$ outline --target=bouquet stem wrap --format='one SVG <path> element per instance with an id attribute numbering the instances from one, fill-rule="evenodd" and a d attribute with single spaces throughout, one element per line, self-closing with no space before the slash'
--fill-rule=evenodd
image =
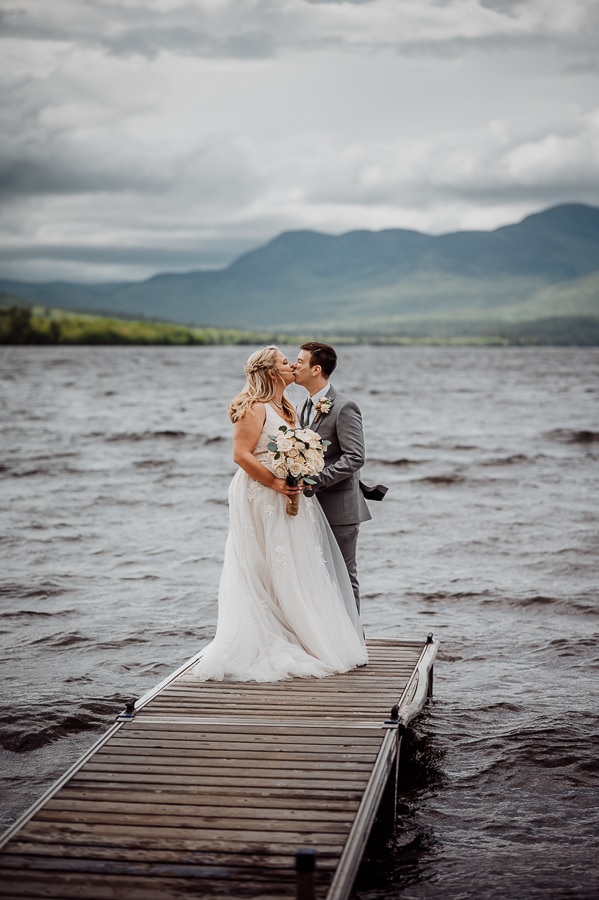
<path id="1" fill-rule="evenodd" d="M 286 511 L 288 515 L 294 516 L 298 515 L 301 492 L 288 499 L 286 506 Z M 298 484 L 300 480 L 292 478 L 291 476 L 286 476 L 286 483 L 289 485 L 294 486 Z"/>

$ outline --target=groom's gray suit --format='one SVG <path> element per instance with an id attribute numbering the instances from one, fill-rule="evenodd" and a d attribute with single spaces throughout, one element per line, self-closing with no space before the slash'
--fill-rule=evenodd
<path id="1" fill-rule="evenodd" d="M 371 520 L 371 515 L 360 488 L 359 472 L 365 461 L 365 449 L 361 413 L 356 403 L 337 391 L 331 384 L 325 397 L 333 402 L 328 413 L 318 413 L 309 427 L 318 432 L 322 439 L 330 441 L 325 454 L 325 466 L 322 472 L 314 477 L 316 482 L 313 489 L 335 536 L 346 563 L 358 609 L 360 608 L 356 561 L 356 547 L 360 522 Z M 302 422 L 306 406 L 304 403 L 299 417 Z M 307 490 L 305 494 L 310 495 L 313 490 Z"/>

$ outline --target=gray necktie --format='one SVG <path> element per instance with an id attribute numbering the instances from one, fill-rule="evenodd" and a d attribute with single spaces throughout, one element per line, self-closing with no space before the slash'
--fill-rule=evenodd
<path id="1" fill-rule="evenodd" d="M 309 423 L 311 411 L 312 411 L 313 403 L 312 399 L 308 397 L 304 410 L 303 427 L 307 427 Z"/>

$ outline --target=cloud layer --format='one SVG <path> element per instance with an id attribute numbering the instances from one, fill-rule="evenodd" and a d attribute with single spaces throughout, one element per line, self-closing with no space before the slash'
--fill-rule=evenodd
<path id="1" fill-rule="evenodd" d="M 311 228 L 338 233 L 356 228 L 408 227 L 432 232 L 495 227 L 561 201 L 599 202 L 599 110 L 596 55 L 599 20 L 598 0 L 323 0 L 56 0 L 0 0 L 0 200 L 0 276 L 30 279 L 110 280 L 221 265 L 286 229 Z"/>

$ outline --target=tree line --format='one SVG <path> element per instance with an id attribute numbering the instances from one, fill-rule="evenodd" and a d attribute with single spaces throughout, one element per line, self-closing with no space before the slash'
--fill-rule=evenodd
<path id="1" fill-rule="evenodd" d="M 334 344 L 414 345 L 537 346 L 599 346 L 599 316 L 559 316 L 523 322 L 481 324 L 474 329 L 472 323 L 460 334 L 459 323 L 454 323 L 451 334 L 404 333 L 400 331 L 383 334 L 369 333 L 317 334 L 297 335 L 208 327 L 191 326 L 169 323 L 122 319 L 20 305 L 0 306 L 0 344 L 9 345 L 163 345 L 196 346 L 222 344 L 300 344 L 307 340 L 322 339 Z"/>

